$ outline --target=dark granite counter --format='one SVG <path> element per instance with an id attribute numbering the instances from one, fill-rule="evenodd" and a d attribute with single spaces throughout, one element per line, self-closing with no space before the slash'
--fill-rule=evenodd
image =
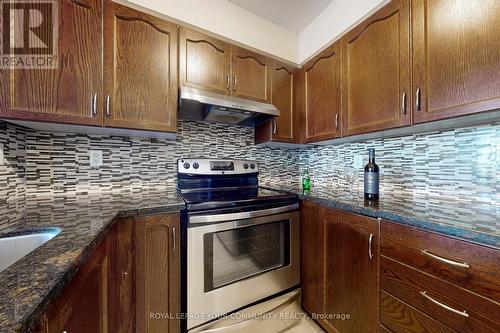
<path id="1" fill-rule="evenodd" d="M 27 209 L 24 221 L 8 234 L 25 234 L 35 230 L 61 231 L 56 236 L 11 266 L 0 273 L 0 332 L 25 332 L 40 316 L 52 300 L 57 297 L 74 275 L 81 263 L 85 261 L 103 238 L 106 232 L 120 217 L 155 214 L 179 211 L 184 207 L 184 203 L 173 188 L 167 191 L 160 191 L 133 193 L 118 193 L 97 195 L 83 194 L 76 194 L 72 196 L 27 198 Z M 7 234 L 0 234 L 1 238 Z"/>
<path id="2" fill-rule="evenodd" d="M 396 193 L 383 193 L 379 202 L 369 202 L 364 200 L 363 193 L 347 193 L 343 191 L 316 189 L 312 188 L 308 194 L 299 189 L 283 187 L 278 188 L 272 185 L 272 189 L 296 193 L 302 199 L 307 199 L 328 207 L 347 211 L 371 217 L 385 219 L 448 235 L 468 241 L 497 248 L 500 248 L 500 203 L 492 204 L 488 201 L 483 201 L 479 198 L 455 198 L 431 196 L 425 193 L 406 192 Z M 491 225 L 497 226 L 492 230 Z"/>

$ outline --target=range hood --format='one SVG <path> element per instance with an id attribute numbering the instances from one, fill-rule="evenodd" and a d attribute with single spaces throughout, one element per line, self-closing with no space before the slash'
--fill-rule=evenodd
<path id="1" fill-rule="evenodd" d="M 178 115 L 180 119 L 186 119 L 191 120 L 233 124 L 250 127 L 254 127 L 263 123 L 279 115 L 279 110 L 273 105 L 221 94 L 214 93 L 185 86 L 181 86 L 179 94 L 179 108 Z"/>

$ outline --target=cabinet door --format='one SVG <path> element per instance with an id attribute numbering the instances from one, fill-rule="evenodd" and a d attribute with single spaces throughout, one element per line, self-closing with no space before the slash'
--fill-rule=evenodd
<path id="1" fill-rule="evenodd" d="M 186 86 L 226 95 L 229 91 L 231 82 L 230 73 L 230 64 L 231 60 L 230 53 L 230 44 L 185 28 L 181 28 L 179 38 L 180 42 L 179 47 L 179 62 L 180 86 Z"/>
<path id="2" fill-rule="evenodd" d="M 275 119 L 275 123 L 272 128 L 273 140 L 275 141 L 288 142 L 294 142 L 294 123 L 293 96 L 294 74 L 294 68 L 273 61 L 272 68 L 272 84 L 271 103 L 279 109 L 280 115 Z"/>
<path id="3" fill-rule="evenodd" d="M 414 93 L 418 98 L 415 103 L 414 120 L 418 123 L 500 108 L 500 2 L 496 0 L 470 1 L 460 0 L 413 0 L 412 4 L 413 40 L 413 63 Z"/>
<path id="4" fill-rule="evenodd" d="M 176 131 L 177 123 L 177 101 L 178 91 L 177 68 L 177 26 L 153 16 L 145 14 L 106 0 L 104 47 L 105 55 L 104 78 L 105 102 L 104 100 L 105 126 L 158 131 Z"/>
<path id="5" fill-rule="evenodd" d="M 410 59 L 409 0 L 394 0 L 349 33 L 342 39 L 344 56 L 344 127 L 347 135 L 351 135 L 404 126 L 411 124 L 410 95 Z"/>
<path id="6" fill-rule="evenodd" d="M 322 312 L 322 300 L 323 266 L 322 243 L 323 222 L 319 217 L 319 205 L 306 200 L 302 201 L 301 214 L 300 246 L 301 252 L 301 274 L 302 304 L 303 308 L 310 314 L 318 314 Z"/>
<path id="7" fill-rule="evenodd" d="M 109 286 L 108 291 L 109 305 L 109 332 L 134 333 L 135 321 L 134 275 L 135 275 L 133 250 L 134 246 L 134 221 L 132 217 L 117 221 L 107 237 L 108 243 L 109 269 Z"/>
<path id="8" fill-rule="evenodd" d="M 294 128 L 295 124 L 294 97 L 294 85 L 295 69 L 289 66 L 279 63 L 275 61 L 271 61 L 271 78 L 272 82 L 271 87 L 271 103 L 279 109 L 280 115 L 272 120 L 256 127 L 255 132 L 255 143 L 263 143 L 271 141 L 278 142 L 294 143 L 296 141 Z"/>
<path id="9" fill-rule="evenodd" d="M 177 319 L 180 311 L 180 303 L 179 276 L 180 272 L 179 241 L 179 213 L 141 218 L 136 220 L 136 319 L 136 331 L 147 333 L 179 333 L 180 325 Z M 159 318 L 151 319 L 151 313 L 163 316 Z M 164 314 L 170 314 L 173 318 L 165 317 Z"/>
<path id="10" fill-rule="evenodd" d="M 107 295 L 108 267 L 108 258 L 106 248 L 106 242 L 102 242 L 95 251 L 89 260 L 77 274 L 66 288 L 58 301 L 49 310 L 48 314 L 47 333 L 58 333 L 63 332 L 86 333 L 90 332 L 103 333 L 108 332 L 107 311 L 108 300 Z"/>
<path id="11" fill-rule="evenodd" d="M 57 2 L 59 14 L 58 19 L 59 35 L 58 40 L 57 69 L 26 69 L 0 70 L 0 89 L 0 116 L 6 118 L 86 125 L 99 125 L 103 122 L 101 113 L 97 112 L 102 92 L 102 55 L 101 41 L 102 31 L 102 1 L 81 0 L 79 1 L 63 0 Z M 53 34 L 50 29 L 42 34 Z"/>
<path id="12" fill-rule="evenodd" d="M 270 77 L 270 67 L 268 63 L 268 58 L 262 55 L 234 46 L 232 46 L 232 95 L 238 97 L 250 99 L 261 102 L 269 103 L 270 99 L 271 82 Z"/>
<path id="13" fill-rule="evenodd" d="M 320 216 L 324 224 L 324 285 L 323 292 L 324 312 L 329 314 L 350 315 L 350 320 L 330 319 L 326 321 L 327 327 L 333 327 L 342 333 L 357 332 L 377 332 L 379 324 L 378 312 L 379 308 L 379 288 L 378 284 L 379 264 L 379 224 L 378 220 L 340 211 L 329 209 L 321 207 Z"/>
<path id="14" fill-rule="evenodd" d="M 305 65 L 304 69 L 305 89 L 304 103 L 305 121 L 305 142 L 311 142 L 336 138 L 341 136 L 341 131 L 340 127 L 341 117 L 341 50 L 340 43 L 337 42 L 324 51 Z"/>

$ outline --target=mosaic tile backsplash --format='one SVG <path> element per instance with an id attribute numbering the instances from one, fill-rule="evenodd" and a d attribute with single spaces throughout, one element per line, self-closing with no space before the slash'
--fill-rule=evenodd
<path id="1" fill-rule="evenodd" d="M 26 132 L 23 128 L 9 125 L 0 121 L 0 216 L 0 231 L 10 225 L 15 225 L 23 219 L 25 210 L 25 150 Z"/>
<path id="2" fill-rule="evenodd" d="M 144 189 L 158 190 L 175 185 L 176 159 L 183 157 L 209 157 L 254 159 L 259 162 L 261 170 L 260 184 L 298 188 L 300 181 L 300 176 L 306 168 L 310 171 L 313 188 L 329 192 L 362 191 L 363 168 L 357 168 L 352 173 L 355 156 L 363 156 L 363 167 L 366 162 L 368 148 L 372 147 L 376 149 L 377 164 L 381 167 L 381 194 L 389 193 L 411 198 L 418 196 L 446 198 L 460 196 L 464 198 L 464 202 L 487 211 L 496 210 L 500 216 L 500 124 L 424 134 L 323 147 L 315 146 L 298 149 L 272 148 L 253 145 L 253 129 L 228 125 L 180 121 L 177 142 L 154 142 L 144 139 L 42 132 L 28 130 L 0 122 L 0 142 L 4 148 L 5 162 L 0 168 L 0 231 L 15 228 L 17 223 L 23 219 L 25 202 L 35 198 L 78 194 L 97 195 L 110 192 L 123 194 L 138 193 Z M 90 169 L 89 150 L 102 150 L 104 166 L 99 169 Z M 497 228 L 496 221 L 486 221 L 486 229 Z"/>

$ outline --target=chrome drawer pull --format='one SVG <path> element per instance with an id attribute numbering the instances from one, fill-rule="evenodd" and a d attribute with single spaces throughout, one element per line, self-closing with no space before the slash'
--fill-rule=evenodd
<path id="1" fill-rule="evenodd" d="M 434 299 L 428 295 L 426 291 L 420 291 L 420 294 L 425 298 L 437 305 L 449 311 L 462 316 L 465 317 L 469 317 L 469 314 L 464 310 L 465 311 L 460 311 L 450 307 Z"/>
<path id="2" fill-rule="evenodd" d="M 426 250 L 421 250 L 421 253 L 435 259 L 451 265 L 460 267 L 465 268 L 470 268 L 469 264 L 465 262 L 462 263 L 451 260 L 435 255 L 431 253 Z"/>

